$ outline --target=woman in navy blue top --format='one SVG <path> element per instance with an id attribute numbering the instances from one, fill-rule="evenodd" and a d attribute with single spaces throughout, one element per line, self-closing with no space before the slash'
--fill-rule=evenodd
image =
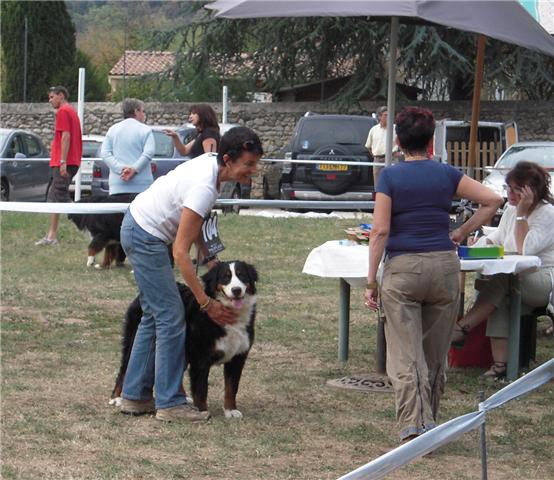
<path id="1" fill-rule="evenodd" d="M 501 197 L 451 166 L 439 163 L 429 158 L 427 152 L 433 137 L 435 126 L 433 115 L 429 110 L 410 107 L 401 111 L 395 118 L 397 141 L 405 156 L 405 161 L 386 168 L 381 172 L 378 183 L 370 244 L 368 284 L 364 295 L 368 309 L 377 309 L 380 295 L 386 318 L 385 331 L 387 342 L 387 372 L 395 390 L 397 419 L 399 424 L 401 441 L 407 441 L 435 427 L 440 398 L 443 392 L 445 361 L 458 309 L 460 264 L 454 246 L 491 218 L 502 203 Z M 455 231 L 449 233 L 450 211 L 453 197 L 467 198 L 481 205 L 476 214 Z M 381 286 L 377 286 L 377 270 L 384 253 L 385 257 Z"/>

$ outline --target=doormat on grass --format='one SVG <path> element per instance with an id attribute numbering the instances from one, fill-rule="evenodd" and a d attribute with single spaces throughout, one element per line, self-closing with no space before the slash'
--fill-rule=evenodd
<path id="1" fill-rule="evenodd" d="M 353 375 L 326 381 L 327 385 L 334 387 L 355 390 L 368 393 L 373 392 L 393 393 L 392 384 L 387 376 L 374 373 L 367 374 Z"/>

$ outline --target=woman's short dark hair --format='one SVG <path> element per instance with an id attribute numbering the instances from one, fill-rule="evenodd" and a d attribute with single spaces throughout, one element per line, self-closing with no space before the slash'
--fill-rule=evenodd
<path id="1" fill-rule="evenodd" d="M 536 200 L 540 201 L 545 200 L 551 203 L 554 203 L 553 197 L 550 191 L 550 187 L 551 179 L 549 173 L 542 167 L 536 163 L 525 161 L 520 161 L 508 173 L 505 179 L 506 183 L 513 183 L 520 187 L 529 186 L 533 191 Z"/>
<path id="2" fill-rule="evenodd" d="M 214 129 L 219 133 L 219 126 L 216 114 L 214 110 L 209 105 L 205 104 L 195 104 L 190 107 L 190 113 L 199 115 L 199 130 Z"/>
<path id="3" fill-rule="evenodd" d="M 396 127 L 396 132 L 401 148 L 407 152 L 421 152 L 426 151 L 428 145 L 434 134 L 435 126 L 435 122 L 433 114 L 430 110 L 419 107 L 406 107 L 396 115 L 395 121 Z"/>
<path id="4" fill-rule="evenodd" d="M 252 130 L 246 127 L 239 126 L 232 128 L 225 133 L 221 139 L 218 152 L 218 164 L 224 165 L 223 155 L 227 154 L 232 160 L 236 160 L 244 151 L 248 151 L 263 155 L 263 149 L 258 135 Z"/>

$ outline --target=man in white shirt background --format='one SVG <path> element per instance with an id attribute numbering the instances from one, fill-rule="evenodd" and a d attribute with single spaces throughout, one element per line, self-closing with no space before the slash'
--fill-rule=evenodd
<path id="1" fill-rule="evenodd" d="M 386 136 L 388 113 L 386 106 L 381 106 L 376 110 L 377 119 L 379 123 L 371 128 L 365 145 L 373 159 L 374 162 L 381 163 L 385 163 L 386 141 Z M 374 188 L 376 189 L 379 174 L 383 167 L 381 166 L 373 166 Z M 398 152 L 398 147 L 396 144 L 396 134 L 393 134 L 393 152 Z"/>

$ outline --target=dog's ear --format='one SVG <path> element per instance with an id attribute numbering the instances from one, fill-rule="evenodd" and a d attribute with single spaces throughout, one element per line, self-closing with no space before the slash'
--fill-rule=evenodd
<path id="1" fill-rule="evenodd" d="M 203 281 L 205 286 L 205 291 L 207 295 L 214 298 L 217 290 L 217 280 L 219 277 L 219 272 L 221 268 L 222 264 L 217 262 L 211 269 L 202 276 Z"/>
<path id="2" fill-rule="evenodd" d="M 245 262 L 246 271 L 249 278 L 249 282 L 251 286 L 252 290 L 252 293 L 255 294 L 256 292 L 256 283 L 258 280 L 258 275 L 257 271 L 253 265 L 246 263 Z"/>

